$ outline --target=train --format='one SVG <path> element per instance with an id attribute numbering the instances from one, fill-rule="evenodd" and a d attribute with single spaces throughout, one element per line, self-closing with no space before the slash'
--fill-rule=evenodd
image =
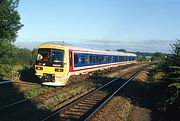
<path id="1" fill-rule="evenodd" d="M 37 58 L 35 64 L 35 73 L 39 78 L 41 81 L 43 85 L 58 86 L 63 86 L 67 85 L 70 76 L 75 75 L 85 74 L 93 72 L 93 71 L 102 70 L 112 67 L 116 67 L 122 65 L 130 64 L 132 63 L 136 63 L 136 59 L 137 55 L 133 53 L 129 53 L 113 51 L 105 51 L 90 49 L 88 49 L 77 47 L 72 46 L 68 44 L 62 43 L 45 43 L 38 46 Z"/>

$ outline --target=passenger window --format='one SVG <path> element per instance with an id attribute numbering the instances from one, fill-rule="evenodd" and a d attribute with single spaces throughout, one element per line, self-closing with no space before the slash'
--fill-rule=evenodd
<path id="1" fill-rule="evenodd" d="M 98 56 L 96 56 L 96 62 L 98 62 Z"/>
<path id="2" fill-rule="evenodd" d="M 82 56 L 81 59 L 81 64 L 85 64 L 85 56 Z"/>
<path id="3" fill-rule="evenodd" d="M 98 56 L 98 62 L 102 62 L 102 56 Z"/>
<path id="4" fill-rule="evenodd" d="M 108 62 L 108 56 L 104 56 L 104 61 L 107 62 Z"/>
<path id="5" fill-rule="evenodd" d="M 85 58 L 86 58 L 85 61 L 86 64 L 88 64 L 89 60 L 87 55 Z"/>
<path id="6" fill-rule="evenodd" d="M 90 56 L 90 63 L 94 62 L 93 61 L 92 56 Z"/>
<path id="7" fill-rule="evenodd" d="M 104 62 L 104 56 L 102 56 L 102 62 Z"/>
<path id="8" fill-rule="evenodd" d="M 111 58 L 113 57 L 109 56 L 108 57 L 108 62 L 111 62 Z"/>
<path id="9" fill-rule="evenodd" d="M 93 63 L 97 62 L 96 61 L 96 56 L 93 56 Z"/>
<path id="10" fill-rule="evenodd" d="M 74 63 L 77 64 L 78 64 L 78 59 L 79 61 L 78 55 L 75 55 L 74 58 Z"/>

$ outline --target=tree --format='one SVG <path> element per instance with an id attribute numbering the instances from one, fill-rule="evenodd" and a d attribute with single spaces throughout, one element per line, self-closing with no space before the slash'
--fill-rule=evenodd
<path id="1" fill-rule="evenodd" d="M 31 61 L 32 64 L 35 63 L 37 54 L 37 49 L 35 47 L 31 52 L 32 56 Z"/>
<path id="2" fill-rule="evenodd" d="M 17 49 L 13 44 L 2 41 L 0 41 L 0 64 L 15 64 L 15 62 L 14 57 L 15 57 L 17 53 Z"/>
<path id="3" fill-rule="evenodd" d="M 15 40 L 16 39 L 18 30 L 20 30 L 23 25 L 21 24 L 20 20 L 20 16 L 17 10 L 16 10 L 18 6 L 19 2 L 19 0 L 0 0 L 0 64 L 13 64 L 14 62 L 14 60 L 13 60 L 16 55 L 17 49 L 13 43 Z"/>
<path id="4" fill-rule="evenodd" d="M 124 49 L 117 49 L 118 52 L 128 52 Z"/>
<path id="5" fill-rule="evenodd" d="M 105 49 L 105 51 L 111 51 L 109 49 Z"/>
<path id="6" fill-rule="evenodd" d="M 20 48 L 22 49 L 18 49 L 16 58 L 15 59 L 16 63 L 22 65 L 29 65 L 30 64 L 32 59 L 32 55 L 31 50 L 30 50 L 26 48 Z"/>
<path id="7" fill-rule="evenodd" d="M 19 0 L 0 0 L 0 41 L 9 42 L 9 43 L 14 42 L 17 36 L 18 29 L 19 31 L 23 25 L 21 24 L 20 20 L 20 16 L 17 10 L 16 11 L 17 6 L 18 8 Z"/>
<path id="8" fill-rule="evenodd" d="M 179 93 L 180 91 L 180 40 L 178 40 L 173 44 L 171 45 L 172 49 L 172 54 L 167 57 L 164 62 L 161 63 L 160 69 L 163 71 L 164 71 L 168 78 L 168 82 L 169 86 L 167 86 L 171 89 L 168 93 L 170 94 L 170 97 L 167 97 L 166 102 L 165 100 L 165 105 L 170 105 L 174 104 L 176 106 L 174 107 L 180 108 L 180 107 L 176 107 L 180 105 L 179 103 L 180 101 Z"/>
<path id="9" fill-rule="evenodd" d="M 165 58 L 165 55 L 163 53 L 157 52 L 153 54 L 151 58 L 151 61 L 159 61 Z"/>
<path id="10" fill-rule="evenodd" d="M 147 60 L 146 56 L 142 55 L 138 55 L 137 58 L 138 63 L 139 62 L 143 62 L 147 61 Z"/>

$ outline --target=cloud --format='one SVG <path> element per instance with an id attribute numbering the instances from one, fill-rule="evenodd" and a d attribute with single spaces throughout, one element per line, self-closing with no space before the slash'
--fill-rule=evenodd
<path id="1" fill-rule="evenodd" d="M 107 49 L 114 50 L 123 48 L 124 49 L 131 51 L 135 51 L 152 52 L 163 52 L 168 53 L 170 49 L 170 43 L 172 43 L 172 41 L 170 40 L 150 40 L 134 41 L 129 41 L 113 40 L 87 40 L 89 41 L 85 40 L 87 41 L 81 41 L 81 43 L 82 45 L 90 47 L 94 49 L 100 48 L 102 50 Z"/>
<path id="2" fill-rule="evenodd" d="M 160 52 L 169 53 L 171 48 L 170 45 L 173 42 L 169 40 L 150 40 L 134 41 L 130 41 L 112 40 L 98 40 L 100 39 L 94 40 L 87 40 L 83 39 L 79 41 L 74 40 L 72 41 L 64 41 L 66 42 L 71 44 L 71 45 L 83 48 L 93 49 L 100 50 L 110 49 L 108 50 L 126 49 L 128 51 L 132 51 L 137 52 L 135 51 L 148 52 Z M 35 48 L 37 48 L 37 46 L 46 42 L 32 42 L 18 41 L 14 43 L 20 47 L 32 49 Z"/>
<path id="3" fill-rule="evenodd" d="M 93 40 L 84 40 L 84 42 L 93 43 L 104 44 L 108 44 L 106 43 L 111 44 L 117 43 L 115 44 L 120 43 L 121 43 L 122 40 L 103 40 L 95 39 Z"/>

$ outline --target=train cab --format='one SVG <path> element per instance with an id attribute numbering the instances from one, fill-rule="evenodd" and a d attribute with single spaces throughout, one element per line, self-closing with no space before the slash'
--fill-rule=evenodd
<path id="1" fill-rule="evenodd" d="M 42 84 L 47 85 L 57 86 L 66 85 L 67 81 L 67 67 L 68 61 L 67 63 L 68 57 L 64 55 L 67 55 L 67 49 L 62 46 L 52 45 L 46 44 L 38 46 L 38 50 L 37 57 L 35 65 L 36 74 L 40 79 L 42 83 Z"/>

